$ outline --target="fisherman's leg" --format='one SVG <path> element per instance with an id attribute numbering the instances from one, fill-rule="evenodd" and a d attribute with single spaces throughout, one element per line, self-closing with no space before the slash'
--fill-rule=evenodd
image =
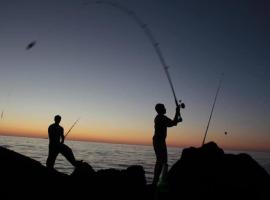
<path id="1" fill-rule="evenodd" d="M 162 167 L 163 165 L 161 161 L 157 160 L 155 165 L 154 172 L 154 176 L 152 184 L 154 185 L 158 185 L 157 184 L 159 180 L 160 175 L 162 170 Z"/>
<path id="2" fill-rule="evenodd" d="M 162 165 L 161 180 L 164 181 L 166 179 L 168 171 L 168 166 L 167 159 L 168 161 L 167 149 L 166 144 L 164 144 L 162 154 Z"/>
<path id="3" fill-rule="evenodd" d="M 154 170 L 154 176 L 152 184 L 155 185 L 157 185 L 162 169 L 163 164 L 162 159 L 162 154 L 161 150 L 162 150 L 160 145 L 159 142 L 153 141 L 154 150 L 156 155 L 156 162 Z"/>
<path id="4" fill-rule="evenodd" d="M 51 169 L 55 168 L 54 167 L 55 161 L 58 155 L 58 150 L 56 148 L 50 147 L 49 146 L 49 151 L 48 155 L 49 154 L 46 162 L 46 166 Z"/>
<path id="5" fill-rule="evenodd" d="M 74 166 L 78 165 L 77 164 L 77 162 L 71 149 L 71 148 L 64 144 L 62 144 L 60 149 L 60 153 Z"/>

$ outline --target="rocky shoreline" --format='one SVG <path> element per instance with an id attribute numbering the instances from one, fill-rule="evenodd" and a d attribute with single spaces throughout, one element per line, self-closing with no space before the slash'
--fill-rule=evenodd
<path id="1" fill-rule="evenodd" d="M 246 154 L 227 154 L 213 142 L 211 142 L 198 149 L 193 147 L 184 149 L 181 158 L 173 165 L 168 174 L 167 180 L 164 185 L 156 188 L 146 183 L 145 173 L 142 166 L 131 166 L 124 170 L 112 169 L 107 169 L 96 171 L 87 163 L 83 162 L 69 175 L 58 172 L 54 170 L 50 170 L 37 161 L 8 149 L 0 147 L 0 186 L 2 195 L 7 199 L 22 198 L 33 199 L 54 198 L 97 199 L 182 199 L 186 200 L 209 199 L 239 199 L 270 200 L 270 176 L 253 158 Z"/>

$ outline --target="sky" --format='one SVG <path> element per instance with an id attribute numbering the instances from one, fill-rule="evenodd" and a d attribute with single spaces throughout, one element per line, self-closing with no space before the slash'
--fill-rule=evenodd
<path id="1" fill-rule="evenodd" d="M 0 121 L 0 134 L 47 138 L 47 127 L 53 122 L 53 118 L 57 113 L 63 117 L 61 123 L 66 132 L 79 117 L 80 119 L 69 135 L 67 139 L 151 145 L 154 131 L 155 103 L 164 103 L 167 109 L 167 116 L 173 118 L 175 110 L 175 105 L 171 89 L 159 59 L 143 30 L 129 15 L 117 8 L 104 4 L 97 4 L 90 0 L 46 0 L 0 0 L 0 107 L 3 117 Z M 177 97 L 186 104 L 186 108 L 181 111 L 184 122 L 168 130 L 167 145 L 185 147 L 201 145 L 221 73 L 225 74 L 214 110 L 206 141 L 214 141 L 223 148 L 232 149 L 270 150 L 270 105 L 270 36 L 270 1 L 232 0 L 221 1 L 211 0 L 207 1 L 193 0 L 121 0 L 114 1 L 134 11 L 150 28 L 159 44 L 169 69 Z M 36 41 L 36 45 L 28 50 L 24 49 L 31 41 Z"/>

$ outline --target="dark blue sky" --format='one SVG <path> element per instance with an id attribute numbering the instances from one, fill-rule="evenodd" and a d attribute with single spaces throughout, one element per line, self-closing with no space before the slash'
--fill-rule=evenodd
<path id="1" fill-rule="evenodd" d="M 92 4 L 84 5 L 86 1 L 64 0 L 52 1 L 24 0 L 1 0 L 0 5 L 0 91 L 0 104 L 10 111 L 3 130 L 7 131 L 19 121 L 27 121 L 24 116 L 30 116 L 45 126 L 55 113 L 62 113 L 70 124 L 79 114 L 86 120 L 82 122 L 85 132 L 91 132 L 93 127 L 104 135 L 112 130 L 139 133 L 136 137 L 150 138 L 153 130 L 154 104 L 162 101 L 168 106 L 168 115 L 173 116 L 174 104 L 171 92 L 162 67 L 154 50 L 141 28 L 131 18 L 121 11 L 109 6 Z M 165 58 L 170 67 L 170 71 L 178 98 L 184 100 L 188 108 L 183 112 L 184 122 L 181 128 L 177 128 L 172 131 L 171 143 L 176 144 L 175 140 L 184 141 L 179 144 L 195 144 L 200 143 L 208 118 L 220 74 L 224 71 L 225 77 L 220 95 L 215 110 L 211 128 L 209 132 L 209 138 L 225 144 L 234 143 L 244 148 L 254 148 L 260 145 L 265 149 L 270 140 L 269 104 L 270 100 L 270 50 L 270 5 L 269 1 L 227 1 L 133 0 L 117 1 L 135 11 L 150 28 L 159 42 Z M 28 51 L 25 50 L 26 45 L 36 39 L 38 44 Z M 225 139 L 222 134 L 225 130 L 233 134 Z M 111 134 L 110 138 L 120 138 L 120 135 Z M 108 125 L 108 129 L 99 129 L 104 124 Z"/>

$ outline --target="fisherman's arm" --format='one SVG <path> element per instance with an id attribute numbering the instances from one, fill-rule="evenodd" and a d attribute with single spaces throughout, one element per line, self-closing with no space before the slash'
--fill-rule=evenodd
<path id="1" fill-rule="evenodd" d="M 51 137 L 51 126 L 49 126 L 48 129 L 48 138 L 50 141 Z"/>
<path id="2" fill-rule="evenodd" d="M 175 115 L 173 120 L 172 120 L 168 118 L 167 119 L 167 127 L 169 127 L 176 126 L 178 122 L 182 122 L 182 118 L 180 116 L 180 108 L 179 104 L 176 108 L 176 110 Z"/>

